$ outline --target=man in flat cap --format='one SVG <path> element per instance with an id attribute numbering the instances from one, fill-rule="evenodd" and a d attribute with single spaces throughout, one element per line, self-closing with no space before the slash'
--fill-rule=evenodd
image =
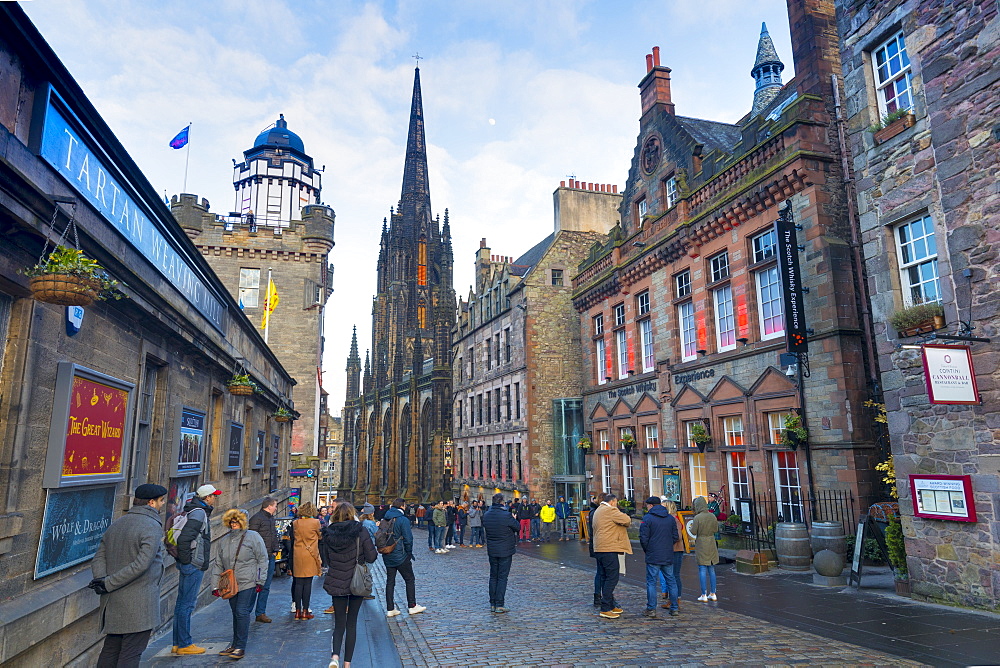
<path id="1" fill-rule="evenodd" d="M 99 621 L 101 633 L 107 634 L 97 664 L 99 668 L 137 667 L 149 640 L 152 629 L 160 623 L 160 583 L 163 572 L 164 532 L 160 511 L 165 504 L 167 489 L 157 484 L 143 484 L 135 490 L 132 509 L 113 522 L 104 534 L 92 563 L 93 579 L 89 585 L 100 597 Z"/>

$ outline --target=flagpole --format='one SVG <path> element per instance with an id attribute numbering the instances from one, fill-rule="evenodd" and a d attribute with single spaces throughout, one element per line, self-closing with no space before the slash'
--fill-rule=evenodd
<path id="1" fill-rule="evenodd" d="M 193 123 L 189 121 L 188 132 L 188 141 L 186 145 L 187 150 L 186 153 L 186 158 L 184 179 L 184 183 L 182 192 L 187 193 L 187 189 L 188 169 L 190 154 L 190 140 L 189 136 L 190 128 Z"/>
<path id="2" fill-rule="evenodd" d="M 269 328 L 271 314 L 273 310 L 270 303 L 270 292 L 272 270 L 269 266 L 268 271 L 265 305 L 265 318 L 264 339 L 265 343 L 268 343 Z"/>

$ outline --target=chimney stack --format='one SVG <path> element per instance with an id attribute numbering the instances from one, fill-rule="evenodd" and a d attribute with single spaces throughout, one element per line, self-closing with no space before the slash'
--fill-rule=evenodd
<path id="1" fill-rule="evenodd" d="M 642 110 L 642 116 L 658 105 L 662 105 L 665 111 L 671 115 L 675 113 L 670 91 L 670 68 L 660 65 L 660 58 L 659 47 L 654 47 L 651 54 L 647 54 L 646 58 L 647 66 L 647 74 L 639 84 Z"/>

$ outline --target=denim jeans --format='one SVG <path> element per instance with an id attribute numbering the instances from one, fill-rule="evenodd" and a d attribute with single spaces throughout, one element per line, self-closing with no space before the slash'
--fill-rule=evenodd
<path id="1" fill-rule="evenodd" d="M 479 545 L 483 544 L 482 536 L 481 535 L 482 531 L 482 527 L 477 526 L 475 527 L 471 527 L 471 532 L 470 545 Z"/>
<path id="2" fill-rule="evenodd" d="M 716 593 L 716 575 L 714 565 L 706 565 L 708 566 L 698 565 L 699 577 L 702 594 Z M 710 581 L 710 589 L 707 588 L 708 582 L 706 581 Z"/>
<path id="3" fill-rule="evenodd" d="M 540 535 L 540 529 L 541 525 L 540 518 L 532 518 L 530 521 L 530 528 L 531 536 L 532 540 L 539 540 L 541 536 Z"/>
<path id="4" fill-rule="evenodd" d="M 255 586 L 241 591 L 228 600 L 231 608 L 233 620 L 233 638 L 230 645 L 237 649 L 246 649 L 248 639 L 251 614 L 256 595 Z"/>
<path id="5" fill-rule="evenodd" d="M 428 549 L 436 549 L 435 544 L 436 529 L 432 523 L 428 522 L 426 526 L 428 535 Z"/>
<path id="6" fill-rule="evenodd" d="M 505 603 L 505 593 L 510 569 L 512 561 L 512 556 L 502 557 L 491 557 L 489 559 L 490 566 L 489 589 L 490 607 L 502 607 Z"/>
<path id="7" fill-rule="evenodd" d="M 464 545 L 464 540 L 466 528 L 466 524 L 463 524 L 458 526 L 456 530 L 457 540 L 457 545 Z"/>
<path id="8" fill-rule="evenodd" d="M 682 595 L 682 588 L 681 571 L 683 562 L 684 552 L 680 551 L 675 551 L 673 555 L 672 569 L 677 588 L 677 594 L 678 600 Z M 668 593 L 667 583 L 665 577 L 661 574 L 660 578 L 661 588 L 661 592 L 665 594 Z"/>
<path id="9" fill-rule="evenodd" d="M 541 536 L 543 540 L 547 541 L 551 540 L 555 523 L 553 522 L 542 522 L 541 527 Z"/>
<path id="10" fill-rule="evenodd" d="M 447 527 L 443 526 L 434 526 L 435 544 L 435 549 L 443 549 L 445 542 L 444 543 Z"/>
<path id="11" fill-rule="evenodd" d="M 594 583 L 594 591 L 595 597 L 600 597 L 602 591 L 604 579 L 604 571 L 599 561 L 597 561 Z"/>
<path id="12" fill-rule="evenodd" d="M 657 602 L 658 587 L 660 578 L 665 578 L 670 600 L 670 610 L 678 610 L 678 597 L 676 584 L 673 573 L 673 564 L 663 565 L 646 564 L 647 610 L 655 609 Z"/>
<path id="13" fill-rule="evenodd" d="M 275 570 L 275 555 L 269 555 L 267 575 L 261 592 L 257 593 L 255 611 L 255 616 L 266 614 L 266 607 L 269 595 L 269 590 Z"/>
<path id="14" fill-rule="evenodd" d="M 195 607 L 204 574 L 202 570 L 190 564 L 184 564 L 176 563 L 179 573 L 179 579 L 177 599 L 175 604 L 173 630 L 173 645 L 180 647 L 186 647 L 193 644 L 190 629 L 190 619 Z"/>

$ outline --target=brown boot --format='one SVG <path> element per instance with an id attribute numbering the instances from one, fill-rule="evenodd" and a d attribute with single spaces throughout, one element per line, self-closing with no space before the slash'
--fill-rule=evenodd
<path id="1" fill-rule="evenodd" d="M 256 616 L 256 620 L 257 622 L 266 623 L 271 623 L 273 619 L 269 618 L 266 614 L 261 614 Z"/>

